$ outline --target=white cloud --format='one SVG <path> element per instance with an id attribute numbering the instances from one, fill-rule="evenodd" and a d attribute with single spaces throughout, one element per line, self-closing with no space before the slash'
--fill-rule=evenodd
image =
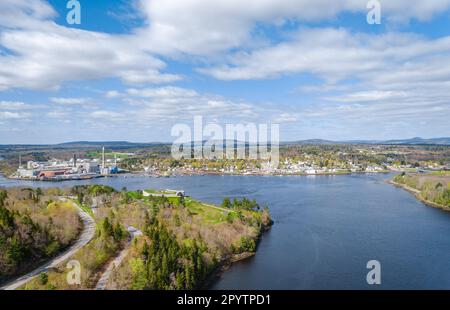
<path id="1" fill-rule="evenodd" d="M 91 80 L 112 77 L 117 77 L 128 83 L 165 83 L 182 79 L 178 75 L 160 73 L 166 67 L 165 63 L 141 48 L 136 44 L 137 38 L 133 35 L 114 35 L 65 27 L 56 24 L 50 19 L 53 15 L 51 7 L 40 1 L 28 6 L 26 1 L 8 1 L 0 5 L 0 21 L 6 10 L 9 22 L 5 22 L 4 28 L 0 28 L 0 45 L 9 51 L 5 54 L 0 54 L 0 91 L 11 88 L 48 89 L 56 88 L 66 81 Z"/>
<path id="2" fill-rule="evenodd" d="M 27 113 L 15 112 L 4 111 L 0 111 L 0 119 L 3 120 L 22 119 L 28 118 L 31 115 Z"/>
<path id="3" fill-rule="evenodd" d="M 179 52 L 198 55 L 208 55 L 233 48 L 239 48 L 253 40 L 252 33 L 257 23 L 263 23 L 275 25 L 281 25 L 288 21 L 307 22 L 328 20 L 337 16 L 343 12 L 353 12 L 361 14 L 361 18 L 365 18 L 367 1 L 355 0 L 342 0 L 338 1 L 320 0 L 249 0 L 245 1 L 237 0 L 168 0 L 140 0 L 140 6 L 148 21 L 148 26 L 139 31 L 139 35 L 148 38 L 142 42 L 152 42 L 147 48 L 163 53 L 174 53 Z M 422 21 L 428 20 L 438 13 L 444 12 L 450 8 L 450 0 L 398 0 L 394 1 L 382 1 L 382 7 L 383 21 L 405 22 L 415 18 Z"/>
<path id="4" fill-rule="evenodd" d="M 70 111 L 66 110 L 58 109 L 56 110 L 52 110 L 45 115 L 51 118 L 58 119 L 63 119 L 69 117 L 70 117 L 71 114 Z"/>
<path id="5" fill-rule="evenodd" d="M 436 135 L 449 135 L 449 127 L 444 125 L 450 111 L 450 37 L 430 39 L 407 33 L 391 33 L 379 35 L 352 33 L 343 29 L 304 29 L 288 42 L 283 42 L 273 46 L 247 53 L 236 54 L 228 64 L 202 70 L 217 78 L 225 80 L 254 79 L 263 79 L 298 73 L 311 73 L 321 78 L 324 82 L 323 86 L 303 86 L 302 90 L 317 91 L 320 95 L 310 94 L 313 98 L 307 108 L 302 105 L 292 108 L 289 114 L 296 115 L 296 119 L 306 120 L 312 124 L 347 124 L 355 130 L 368 127 L 379 128 L 385 124 L 390 124 L 390 128 L 397 128 L 407 120 L 407 124 L 413 124 L 422 120 L 434 125 Z M 293 121 L 295 117 L 281 115 L 278 120 Z M 409 130 L 416 132 L 417 128 L 410 127 Z M 343 127 L 336 131 L 343 132 Z M 321 91 L 328 93 L 325 97 Z"/>
<path id="6" fill-rule="evenodd" d="M 0 45 L 10 52 L 0 55 L 0 91 L 11 88 L 54 89 L 66 81 L 88 80 L 117 77 L 131 84 L 168 83 L 182 79 L 181 75 L 162 72 L 167 65 L 154 54 L 172 55 L 181 54 L 202 56 L 253 46 L 260 36 L 263 42 L 267 39 L 254 33 L 255 27 L 258 23 L 281 25 L 288 21 L 319 21 L 334 17 L 343 12 L 360 12 L 365 15 L 365 1 L 355 0 L 332 1 L 320 0 L 250 0 L 245 2 L 236 0 L 172 0 L 140 0 L 137 7 L 147 20 L 147 24 L 128 35 L 115 35 L 64 27 L 53 22 L 56 13 L 48 3 L 43 1 L 3 0 L 0 4 Z M 287 42 L 252 53 L 248 56 L 235 56 L 231 62 L 232 67 L 227 66 L 204 70 L 221 79 L 233 79 L 260 78 L 285 72 L 313 69 L 307 66 L 306 61 L 317 63 L 316 59 L 324 56 L 324 63 L 332 56 L 327 49 L 317 56 L 307 52 L 303 58 L 297 54 L 298 48 Z M 409 1 L 401 0 L 381 3 L 386 19 L 429 19 L 435 14 L 447 10 L 450 5 L 450 0 Z M 259 62 L 270 56 L 276 58 L 277 53 L 279 58 L 293 57 L 294 68 L 268 68 L 272 62 L 260 68 L 242 67 L 241 59 Z M 378 63 L 371 62 L 368 55 L 352 55 L 365 62 L 359 70 L 369 70 Z M 337 73 L 329 66 L 328 71 L 318 69 L 318 73 Z M 320 39 L 312 38 L 317 44 Z"/>
<path id="7" fill-rule="evenodd" d="M 107 121 L 119 119 L 123 119 L 125 113 L 122 113 L 104 110 L 98 110 L 91 113 L 89 115 L 90 118 L 99 119 L 104 119 L 107 123 Z"/>
<path id="8" fill-rule="evenodd" d="M 282 113 L 280 114 L 274 118 L 273 122 L 277 123 L 281 123 L 281 124 L 297 122 L 300 116 L 295 113 Z"/>
<path id="9" fill-rule="evenodd" d="M 122 94 L 118 91 L 114 90 L 110 90 L 105 93 L 105 97 L 110 98 L 118 98 L 122 96 Z"/>
<path id="10" fill-rule="evenodd" d="M 187 98 L 198 97 L 199 95 L 195 90 L 177 87 L 169 86 L 168 87 L 158 88 L 134 89 L 127 89 L 127 93 L 132 96 L 148 98 L 183 98 L 181 97 Z"/>
<path id="11" fill-rule="evenodd" d="M 165 0 L 139 1 L 146 24 L 126 35 L 110 34 L 64 27 L 53 22 L 56 12 L 46 1 L 0 0 L 0 91 L 12 88 L 55 89 L 67 82 L 109 78 L 118 78 L 130 85 L 128 90 L 121 92 L 114 90 L 105 93 L 106 98 L 121 98 L 123 106 L 103 107 L 101 102 L 93 110 L 77 109 L 73 106 L 89 106 L 95 99 L 55 97 L 50 100 L 62 107 L 43 114 L 51 118 L 75 117 L 90 125 L 107 129 L 111 126 L 140 127 L 189 119 L 194 115 L 202 115 L 217 120 L 269 119 L 309 129 L 315 128 L 319 131 L 343 134 L 362 129 L 375 131 L 385 124 L 391 130 L 407 129 L 423 123 L 434 124 L 425 130 L 447 134 L 450 96 L 450 37 L 430 39 L 403 32 L 389 33 L 392 23 L 407 22 L 413 19 L 425 21 L 449 9 L 450 0 L 412 0 L 382 1 L 383 23 L 387 23 L 386 34 L 367 34 L 332 28 L 302 28 L 301 24 L 307 21 L 318 27 L 321 21 L 332 19 L 343 12 L 355 12 L 365 19 L 367 1 L 353 0 L 332 1 L 320 0 L 251 0 L 247 1 L 227 0 Z M 324 85 L 299 85 L 301 91 L 312 91 L 312 102 L 283 109 L 272 106 L 263 106 L 245 101 L 174 86 L 150 87 L 146 84 L 167 84 L 184 78 L 180 74 L 166 72 L 166 64 L 160 56 L 174 57 L 198 66 L 203 63 L 202 72 L 221 80 L 243 80 L 266 79 L 305 73 L 320 78 Z M 0 120 L 11 120 L 30 117 L 29 113 L 21 113 L 32 106 L 19 102 L 0 101 Z M 260 28 L 260 24 L 278 27 L 279 34 L 272 43 Z M 298 33 L 289 32 L 288 37 L 281 26 L 289 23 L 289 29 L 300 27 Z M 314 98 L 314 91 L 322 93 Z"/>
<path id="12" fill-rule="evenodd" d="M 38 107 L 22 102 L 14 101 L 0 101 L 0 110 L 26 110 L 36 108 Z"/>
<path id="13" fill-rule="evenodd" d="M 388 71 L 394 72 L 402 65 L 408 62 L 422 62 L 424 57 L 450 52 L 450 37 L 445 37 L 433 40 L 425 39 L 415 35 L 406 33 L 393 33 L 380 35 L 360 34 L 354 34 L 344 29 L 319 28 L 317 29 L 304 29 L 288 42 L 283 42 L 273 46 L 255 50 L 249 53 L 238 53 L 231 57 L 228 64 L 219 65 L 215 67 L 199 69 L 200 71 L 209 74 L 218 79 L 227 80 L 240 80 L 273 78 L 281 75 L 299 73 L 312 73 L 318 75 L 329 83 L 335 82 L 349 77 L 353 78 Z"/>
<path id="14" fill-rule="evenodd" d="M 196 115 L 201 115 L 208 118 L 235 119 L 253 119 L 258 116 L 258 110 L 255 105 L 242 101 L 229 100 L 221 96 L 210 94 L 201 94 L 191 89 L 170 86 L 166 87 L 133 89 L 127 89 L 128 96 L 123 100 L 135 108 L 135 110 L 131 112 L 134 119 L 145 121 L 153 120 L 154 121 L 189 119 Z"/>
<path id="15" fill-rule="evenodd" d="M 0 26 L 12 28 L 25 27 L 31 28 L 40 24 L 40 21 L 50 18 L 55 17 L 56 13 L 50 5 L 44 1 L 40 0 L 35 0 L 31 1 L 25 0 L 2 0 L 0 3 Z"/>
<path id="16" fill-rule="evenodd" d="M 395 100 L 399 99 L 406 98 L 411 95 L 406 92 L 402 91 L 388 91 L 374 90 L 372 91 L 364 91 L 346 94 L 341 96 L 327 97 L 325 98 L 326 100 L 344 102 L 367 102 L 385 100 L 389 99 L 390 100 Z"/>
<path id="17" fill-rule="evenodd" d="M 83 105 L 87 103 L 92 99 L 88 98 L 67 98 L 57 97 L 53 97 L 49 99 L 51 100 L 50 101 L 57 104 L 66 105 Z"/>
<path id="18" fill-rule="evenodd" d="M 166 64 L 147 53 L 134 47 L 126 36 L 120 37 L 105 34 L 65 28 L 52 24 L 42 31 L 36 30 L 26 30 L 20 31 L 12 30 L 1 33 L 0 44 L 17 54 L 15 55 L 0 56 L 0 90 L 15 87 L 21 87 L 34 89 L 53 88 L 65 81 L 88 80 L 99 79 L 109 77 L 118 77 L 129 83 L 162 83 L 177 80 L 181 77 L 170 74 L 160 74 L 159 70 L 164 68 Z"/>

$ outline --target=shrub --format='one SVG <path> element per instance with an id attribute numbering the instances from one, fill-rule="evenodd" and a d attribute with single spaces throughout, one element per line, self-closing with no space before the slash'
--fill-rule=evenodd
<path id="1" fill-rule="evenodd" d="M 42 272 L 39 276 L 39 281 L 41 285 L 46 285 L 48 282 L 48 275 L 44 272 Z"/>

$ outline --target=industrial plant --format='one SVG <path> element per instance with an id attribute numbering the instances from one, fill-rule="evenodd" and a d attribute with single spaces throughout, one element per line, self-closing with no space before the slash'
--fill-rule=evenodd
<path id="1" fill-rule="evenodd" d="M 114 160 L 109 159 L 105 160 L 105 149 L 103 146 L 101 159 L 77 159 L 76 154 L 69 160 L 52 159 L 46 162 L 28 161 L 25 166 L 21 164 L 23 160 L 19 159 L 19 166 L 16 172 L 10 177 L 12 178 L 32 180 L 51 181 L 77 180 L 90 179 L 119 173 L 119 169 L 117 164 L 118 160 L 116 155 L 114 156 Z"/>

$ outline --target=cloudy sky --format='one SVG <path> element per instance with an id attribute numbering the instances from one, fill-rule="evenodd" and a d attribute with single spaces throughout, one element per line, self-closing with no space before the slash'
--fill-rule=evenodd
<path id="1" fill-rule="evenodd" d="M 68 0 L 0 0 L 0 144 L 19 143 L 53 143 L 83 140 L 124 140 L 140 142 L 172 141 L 171 128 L 176 123 L 191 123 L 194 116 L 203 115 L 205 122 L 230 123 L 279 123 L 281 141 L 315 138 L 339 140 L 360 139 L 379 139 L 450 136 L 450 0 L 381 0 L 381 25 L 367 24 L 367 0 L 167 0 L 103 1 L 81 0 L 81 25 L 69 25 L 66 20 Z"/>

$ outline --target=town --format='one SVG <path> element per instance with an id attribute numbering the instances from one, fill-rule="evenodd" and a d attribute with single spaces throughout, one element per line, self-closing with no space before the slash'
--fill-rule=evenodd
<path id="1" fill-rule="evenodd" d="M 125 168 L 138 173 L 143 172 L 148 175 L 159 176 L 203 174 L 260 175 L 316 175 L 362 173 L 411 172 L 420 172 L 446 170 L 450 169 L 449 160 L 449 148 L 444 146 L 429 147 L 425 146 L 415 146 L 357 145 L 306 145 L 297 144 L 288 146 L 281 146 L 280 151 L 280 161 L 274 168 L 268 160 L 244 159 L 198 159 L 192 158 L 174 159 L 168 156 L 156 156 L 151 153 L 144 153 L 139 156 L 125 158 L 121 164 Z"/>
<path id="2" fill-rule="evenodd" d="M 449 170 L 450 149 L 446 146 L 373 145 L 352 145 L 336 144 L 330 145 L 310 144 L 301 144 L 283 145 L 280 149 L 280 157 L 276 167 L 268 160 L 259 159 L 219 158 L 214 159 L 190 158 L 174 159 L 170 153 L 170 145 L 148 146 L 137 146 L 133 145 L 128 148 L 121 144 L 110 144 L 106 153 L 104 145 L 96 144 L 88 147 L 74 146 L 66 149 L 55 146 L 50 146 L 36 150 L 31 147 L 17 151 L 9 150 L 1 154 L 4 160 L 0 161 L 0 169 L 5 176 L 16 179 L 47 181 L 82 180 L 127 173 L 152 177 L 165 177 L 183 175 L 221 174 L 226 175 L 333 175 L 357 173 L 418 172 Z"/>

